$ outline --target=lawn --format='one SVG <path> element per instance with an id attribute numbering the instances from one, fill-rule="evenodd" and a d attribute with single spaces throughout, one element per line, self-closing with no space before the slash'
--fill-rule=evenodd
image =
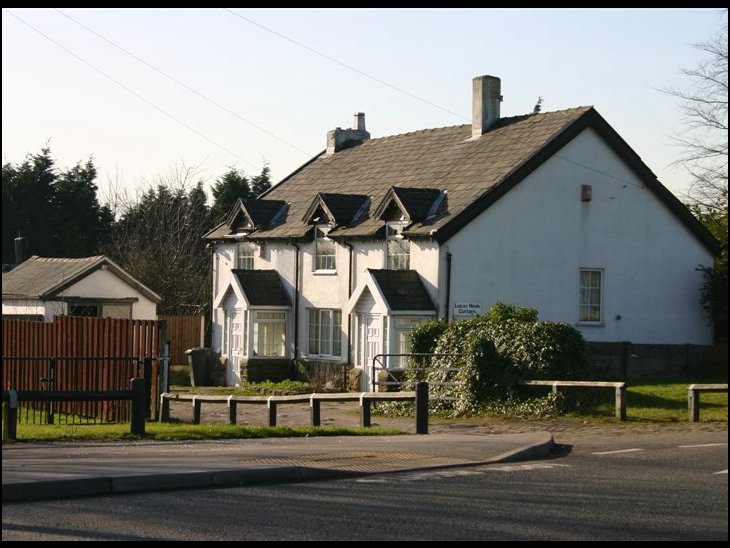
<path id="1" fill-rule="evenodd" d="M 18 441 L 96 441 L 147 440 L 199 440 L 222 439 L 248 439 L 282 437 L 362 436 L 385 435 L 395 435 L 403 433 L 395 429 L 375 427 L 365 428 L 286 426 L 269 427 L 259 426 L 213 425 L 196 425 L 181 423 L 164 423 L 148 422 L 146 426 L 146 435 L 142 437 L 130 435 L 130 424 L 65 424 L 51 425 L 31 424 L 19 423 L 17 431 Z"/>
<path id="2" fill-rule="evenodd" d="M 627 412 L 629 420 L 634 420 L 654 422 L 688 422 L 688 415 L 687 386 L 693 382 L 685 381 L 646 383 L 629 385 L 627 389 Z M 701 396 L 700 417 L 701 422 L 713 422 L 717 421 L 728 422 L 728 393 L 703 393 Z M 610 404 L 602 403 L 598 410 L 613 413 L 614 408 L 613 398 L 610 398 Z M 702 380 L 708 383 L 727 383 L 727 380 Z"/>
<path id="3" fill-rule="evenodd" d="M 664 423 L 673 422 L 689 422 L 687 386 L 693 383 L 721 383 L 726 384 L 728 380 L 705 379 L 703 380 L 684 380 L 651 382 L 639 381 L 635 384 L 629 383 L 627 387 L 627 421 Z M 571 410 L 564 416 L 592 420 L 610 419 L 615 414 L 615 397 L 612 389 L 566 388 L 565 392 L 571 404 Z M 728 393 L 704 393 L 701 395 L 700 418 L 701 422 L 728 422 Z"/>
<path id="4" fill-rule="evenodd" d="M 274 427 L 221 425 L 195 425 L 184 423 L 164 423 L 148 422 L 146 439 L 157 440 L 248 439 L 271 437 L 294 437 L 388 435 L 401 434 L 398 430 L 378 427 L 362 428 L 287 426 Z M 687 398 L 687 385 L 698 380 L 679 380 L 671 382 L 642 383 L 629 386 L 627 390 L 627 413 L 629 422 L 644 422 L 667 423 L 688 421 Z M 129 433 L 129 424 L 62 424 L 52 425 L 30 424 L 24 422 L 18 425 L 18 439 L 28 441 L 91 440 L 96 441 L 129 440 L 141 439 Z M 602 389 L 567 389 L 570 400 L 580 402 L 579 409 L 568 412 L 563 416 L 598 423 L 614 420 L 614 391 Z M 706 393 L 701 395 L 700 422 L 728 422 L 728 393 Z M 219 387 L 202 389 L 198 393 L 242 393 L 250 390 Z M 279 391 L 285 387 L 278 384 L 265 387 Z M 285 386 L 295 392 L 302 386 Z M 263 386 L 257 386 L 253 393 L 259 394 Z M 723 380 L 706 380 L 700 382 L 727 382 Z M 540 392 L 536 389 L 532 395 Z"/>

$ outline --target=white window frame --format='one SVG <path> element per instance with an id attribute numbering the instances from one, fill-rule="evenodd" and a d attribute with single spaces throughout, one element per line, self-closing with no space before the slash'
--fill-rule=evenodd
<path id="1" fill-rule="evenodd" d="M 249 270 L 254 270 L 255 245 L 251 242 L 239 242 L 236 247 L 236 269 Z"/>
<path id="2" fill-rule="evenodd" d="M 314 272 L 332 273 L 336 272 L 336 243 L 327 236 L 332 228 L 328 225 L 315 225 L 314 248 Z"/>
<path id="3" fill-rule="evenodd" d="M 585 325 L 599 325 L 603 324 L 604 310 L 604 282 L 605 278 L 603 269 L 595 268 L 581 268 L 579 271 L 579 292 L 578 315 L 578 323 Z M 594 283 L 597 275 L 598 285 Z M 595 317 L 597 309 L 597 320 Z M 598 303 L 595 302 L 597 296 Z"/>
<path id="4" fill-rule="evenodd" d="M 308 313 L 309 335 L 308 355 L 315 357 L 325 357 L 339 360 L 342 356 L 342 313 L 340 309 L 309 308 Z"/>
<path id="5" fill-rule="evenodd" d="M 394 316 L 392 322 L 393 330 L 394 354 L 407 354 L 411 353 L 411 333 L 417 327 L 428 321 L 433 319 L 433 316 Z M 405 369 L 408 364 L 408 357 L 393 357 L 389 364 L 389 368 L 398 369 Z"/>
<path id="6" fill-rule="evenodd" d="M 410 241 L 405 238 L 402 233 L 406 226 L 405 222 L 398 221 L 396 222 L 386 222 L 386 229 L 385 256 L 385 268 L 389 270 L 406 270 L 410 269 Z M 392 253 L 390 248 L 398 249 L 398 253 Z"/>
<path id="7" fill-rule="evenodd" d="M 251 343 L 252 355 L 256 358 L 284 358 L 288 357 L 288 338 L 287 321 L 288 315 L 286 310 L 276 309 L 263 309 L 252 311 L 253 321 Z M 284 339 L 281 355 L 270 353 L 271 349 L 262 349 L 260 338 L 262 328 L 270 325 L 283 325 L 283 331 Z"/>

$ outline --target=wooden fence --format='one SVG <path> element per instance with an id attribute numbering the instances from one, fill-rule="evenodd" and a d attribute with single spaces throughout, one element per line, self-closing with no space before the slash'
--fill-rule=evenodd
<path id="1" fill-rule="evenodd" d="M 165 342 L 170 341 L 170 364 L 188 364 L 188 358 L 185 352 L 187 349 L 203 346 L 204 316 L 180 315 L 172 316 L 162 315 L 157 318 L 165 323 Z"/>
<path id="2" fill-rule="evenodd" d="M 150 390 L 150 414 L 157 416 L 159 385 L 158 363 L 159 323 L 155 320 L 136 320 L 58 316 L 48 323 L 13 319 L 2 319 L 2 390 L 125 390 L 132 376 L 145 376 Z M 92 415 L 110 420 L 109 410 L 105 407 Z M 151 366 L 144 372 L 143 362 L 145 358 Z M 125 409 L 120 417 L 129 414 Z"/>

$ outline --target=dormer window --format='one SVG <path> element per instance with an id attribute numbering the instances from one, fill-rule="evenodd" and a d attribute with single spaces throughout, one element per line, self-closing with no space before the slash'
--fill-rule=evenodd
<path id="1" fill-rule="evenodd" d="M 388 222 L 386 225 L 386 269 L 391 270 L 408 270 L 410 267 L 410 243 L 402 234 L 407 223 L 401 222 Z"/>
<path id="2" fill-rule="evenodd" d="M 315 260 L 314 271 L 327 271 L 332 272 L 336 270 L 336 243 L 327 236 L 331 228 L 327 225 L 317 225 L 315 228 Z"/>

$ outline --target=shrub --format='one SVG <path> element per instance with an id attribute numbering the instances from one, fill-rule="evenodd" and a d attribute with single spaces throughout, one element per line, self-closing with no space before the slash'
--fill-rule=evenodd
<path id="1" fill-rule="evenodd" d="M 491 322 L 501 322 L 510 319 L 525 322 L 530 322 L 534 323 L 538 321 L 538 313 L 537 309 L 528 307 L 523 307 L 516 305 L 498 302 L 491 306 L 485 317 Z"/>
<path id="2" fill-rule="evenodd" d="M 446 324 L 442 321 L 430 322 L 418 328 L 413 339 L 413 352 L 426 350 L 436 354 L 461 354 L 460 358 L 446 357 L 435 357 L 426 373 L 433 401 L 432 409 L 440 411 L 448 410 L 456 415 L 475 413 L 489 405 L 496 408 L 516 408 L 514 392 L 521 379 L 573 379 L 586 377 L 588 369 L 586 346 L 581 333 L 567 323 L 537 322 L 537 310 L 498 303 L 491 307 L 486 316 Z M 555 402 L 546 401 L 538 405 L 527 404 L 522 408 L 540 408 L 543 415 L 554 407 Z M 409 379 L 413 381 L 422 375 L 410 374 Z M 435 346 L 431 341 L 438 335 Z"/>
<path id="3" fill-rule="evenodd" d="M 442 319 L 431 320 L 418 326 L 411 331 L 411 353 L 434 353 L 437 341 L 449 325 L 443 320 Z"/>
<path id="4" fill-rule="evenodd" d="M 435 410 L 449 410 L 458 415 L 478 412 L 483 403 L 504 393 L 515 383 L 514 372 L 509 363 L 499 352 L 490 336 L 487 323 L 483 317 L 453 323 L 441 336 L 435 348 L 435 353 L 440 354 L 456 353 L 463 355 L 459 358 L 435 357 L 425 377 L 430 383 L 430 392 Z"/>

